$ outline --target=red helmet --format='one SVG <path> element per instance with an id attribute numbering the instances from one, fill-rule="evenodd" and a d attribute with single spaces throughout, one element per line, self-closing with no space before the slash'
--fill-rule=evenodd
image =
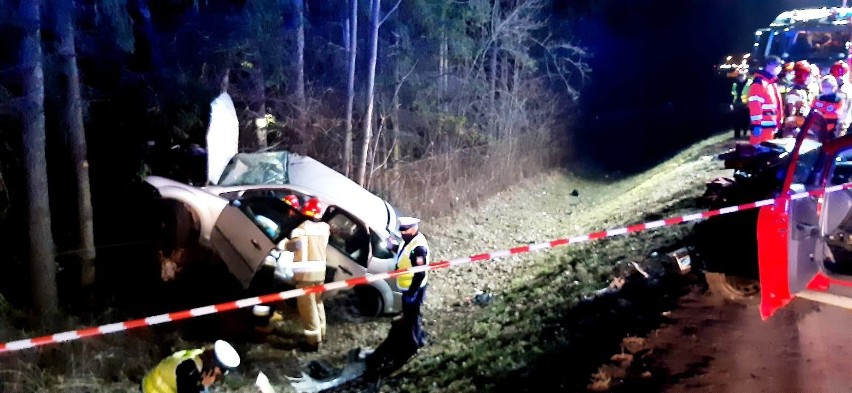
<path id="1" fill-rule="evenodd" d="M 839 60 L 830 67 L 830 74 L 838 78 L 850 73 L 850 68 L 847 62 Z"/>
<path id="2" fill-rule="evenodd" d="M 794 83 L 799 84 L 805 84 L 807 79 L 811 74 L 811 66 L 806 60 L 802 60 L 798 61 L 794 64 Z"/>
<path id="3" fill-rule="evenodd" d="M 299 198 L 295 195 L 293 194 L 289 194 L 282 198 L 283 201 L 288 205 L 298 210 L 300 209 L 301 205 Z"/>
<path id="4" fill-rule="evenodd" d="M 309 199 L 301 209 L 302 214 L 313 219 L 317 220 L 321 219 L 326 207 L 324 203 L 318 198 L 314 197 Z"/>

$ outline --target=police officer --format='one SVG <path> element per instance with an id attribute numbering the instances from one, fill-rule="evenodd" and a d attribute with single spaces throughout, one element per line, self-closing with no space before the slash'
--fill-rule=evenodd
<path id="1" fill-rule="evenodd" d="M 766 56 L 763 69 L 756 72 L 755 76 L 748 93 L 748 102 L 752 131 L 749 142 L 754 145 L 767 140 L 773 139 L 778 131 L 783 119 L 783 103 L 776 83 L 777 77 L 782 68 L 782 60 L 776 56 Z"/>
<path id="2" fill-rule="evenodd" d="M 402 296 L 403 310 L 403 319 L 410 327 L 413 336 L 419 348 L 425 345 L 425 334 L 422 328 L 422 320 L 421 307 L 425 297 L 428 275 L 428 271 L 413 273 L 405 273 L 397 277 L 397 284 L 399 288 L 405 291 Z M 428 246 L 425 236 L 419 232 L 419 219 L 412 217 L 399 217 L 399 228 L 404 241 L 397 254 L 396 269 L 407 269 L 419 266 L 427 266 L 430 262 L 430 258 Z"/>
<path id="3" fill-rule="evenodd" d="M 223 375 L 240 364 L 240 357 L 234 348 L 228 343 L 222 340 L 217 340 L 212 347 L 179 351 L 164 359 L 143 378 L 142 385 L 142 393 L 190 393 L 207 392 L 209 387 L 215 382 L 218 377 Z"/>
<path id="4" fill-rule="evenodd" d="M 747 105 L 748 89 L 751 81 L 748 77 L 747 71 L 743 69 L 736 69 L 737 79 L 732 84 L 731 93 L 732 99 L 730 107 L 731 111 L 734 131 L 734 137 L 737 139 L 748 134 L 749 118 L 749 114 Z"/>

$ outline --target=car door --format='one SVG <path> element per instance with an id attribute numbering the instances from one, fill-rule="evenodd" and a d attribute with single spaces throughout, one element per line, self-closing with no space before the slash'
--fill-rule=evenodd
<path id="1" fill-rule="evenodd" d="M 332 205 L 322 219 L 329 224 L 330 231 L 329 246 L 327 250 L 328 265 L 331 271 L 327 279 L 337 281 L 366 275 L 371 255 L 370 236 L 367 227 L 359 220 L 344 210 Z"/>
<path id="2" fill-rule="evenodd" d="M 849 298 L 852 294 L 848 284 L 852 277 L 852 251 L 852 240 L 848 237 L 852 230 L 852 193 L 846 189 L 821 195 L 812 195 L 781 199 L 772 205 L 761 208 L 758 221 L 758 248 L 761 285 L 761 316 L 766 319 L 797 296 L 809 299 L 839 305 L 852 304 Z M 844 137 L 830 142 L 816 152 L 794 156 L 789 169 L 781 195 L 789 196 L 803 190 L 837 186 L 852 180 L 852 139 Z"/>
<path id="3" fill-rule="evenodd" d="M 244 288 L 248 288 L 257 271 L 261 268 L 264 259 L 275 246 L 273 242 L 243 211 L 233 205 L 228 205 L 219 216 L 211 233 L 211 242 L 215 251 L 219 254 L 227 266 L 229 270 Z"/>

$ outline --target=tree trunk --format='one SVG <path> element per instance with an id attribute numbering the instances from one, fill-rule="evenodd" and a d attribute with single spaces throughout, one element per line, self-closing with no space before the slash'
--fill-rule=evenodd
<path id="1" fill-rule="evenodd" d="M 439 48 L 439 85 L 442 111 L 449 112 L 447 95 L 448 85 L 448 35 L 446 31 L 446 27 L 442 27 L 441 40 Z"/>
<path id="2" fill-rule="evenodd" d="M 489 92 L 491 107 L 491 134 L 499 137 L 500 133 L 499 129 L 501 122 L 501 117 L 499 114 L 497 99 L 497 80 L 498 76 L 497 72 L 499 49 L 499 40 L 497 36 L 497 25 L 499 24 L 500 12 L 500 0 L 494 0 L 491 18 L 491 27 L 492 47 L 491 51 L 489 75 L 490 87 L 490 94 Z"/>
<path id="3" fill-rule="evenodd" d="M 27 212 L 30 255 L 30 278 L 34 307 L 39 315 L 46 317 L 57 311 L 58 301 L 55 264 L 54 259 L 54 244 L 51 230 L 45 148 L 44 80 L 42 62 L 39 0 L 21 0 L 19 4 L 19 20 L 24 30 L 21 47 L 21 68 L 23 72 L 24 98 L 22 110 L 23 120 L 23 133 L 22 140 L 28 202 Z"/>
<path id="4" fill-rule="evenodd" d="M 367 94 L 367 106 L 364 120 L 363 137 L 362 141 L 360 161 L 358 169 L 358 183 L 362 186 L 366 184 L 366 167 L 368 156 L 370 143 L 372 136 L 372 118 L 374 106 L 374 87 L 378 46 L 378 31 L 380 24 L 380 18 L 381 0 L 371 0 L 372 5 L 371 14 L 370 58 L 368 68 L 366 92 Z"/>
<path id="5" fill-rule="evenodd" d="M 397 162 L 401 159 L 401 155 L 399 143 L 400 137 L 400 109 L 399 88 L 396 88 L 392 98 L 391 121 L 393 127 L 390 144 L 391 145 L 392 155 L 391 166 L 395 166 Z M 398 84 L 403 83 L 401 77 L 402 79 L 398 58 L 394 65 L 394 73 Z"/>
<path id="6" fill-rule="evenodd" d="M 59 54 L 62 60 L 63 71 L 65 78 L 65 103 L 62 119 L 62 126 L 67 132 L 72 162 L 75 171 L 77 191 L 77 206 L 79 225 L 78 247 L 81 251 L 79 255 L 81 267 L 80 285 L 85 288 L 94 284 L 96 278 L 95 261 L 95 249 L 93 227 L 93 217 L 87 155 L 87 145 L 83 121 L 79 74 L 76 60 L 75 37 L 74 27 L 71 14 L 74 7 L 74 0 L 58 1 L 57 16 L 60 38 Z"/>
<path id="7" fill-rule="evenodd" d="M 254 91 L 252 98 L 257 108 L 254 112 L 255 121 L 250 126 L 254 128 L 256 136 L 258 150 L 262 150 L 268 148 L 268 143 L 267 139 L 268 129 L 266 121 L 266 107 L 265 84 L 265 78 L 263 72 L 263 68 L 260 63 L 262 59 L 260 48 L 255 48 L 257 56 L 254 62 L 254 67 L 252 71 L 252 79 Z"/>
<path id="8" fill-rule="evenodd" d="M 347 43 L 348 67 L 347 101 L 345 122 L 343 167 L 345 176 L 350 176 L 352 163 L 353 143 L 353 130 L 354 83 L 357 49 L 357 22 L 358 0 L 350 0 L 351 4 L 349 19 L 351 21 L 349 24 L 350 33 L 348 34 L 349 42 Z"/>
<path id="9" fill-rule="evenodd" d="M 306 114 L 307 108 L 305 92 L 305 81 L 304 58 L 305 41 L 304 22 L 304 0 L 296 0 L 297 10 L 297 72 L 296 91 L 298 110 L 298 126 L 301 132 L 305 132 L 306 125 Z"/>

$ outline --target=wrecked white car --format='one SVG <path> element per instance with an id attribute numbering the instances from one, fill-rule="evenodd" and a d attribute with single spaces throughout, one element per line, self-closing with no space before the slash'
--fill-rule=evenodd
<path id="1" fill-rule="evenodd" d="M 145 181 L 157 189 L 159 196 L 170 204 L 174 215 L 171 228 L 167 228 L 172 244 L 161 256 L 162 278 L 166 280 L 173 278 L 187 261 L 179 261 L 182 247 L 193 242 L 216 253 L 243 288 L 247 290 L 263 268 L 264 259 L 279 241 L 304 219 L 282 199 L 288 195 L 296 195 L 303 202 L 314 195 L 330 205 L 322 219 L 330 225 L 331 234 L 327 251 L 327 282 L 391 271 L 395 266 L 395 253 L 401 242 L 395 210 L 391 205 L 336 171 L 311 158 L 287 152 L 239 153 L 229 162 L 216 186 L 195 187 L 162 177 L 148 176 Z M 358 307 L 361 314 L 373 316 L 385 313 L 398 313 L 401 309 L 401 293 L 394 278 L 357 286 L 354 290 L 359 299 Z"/>

